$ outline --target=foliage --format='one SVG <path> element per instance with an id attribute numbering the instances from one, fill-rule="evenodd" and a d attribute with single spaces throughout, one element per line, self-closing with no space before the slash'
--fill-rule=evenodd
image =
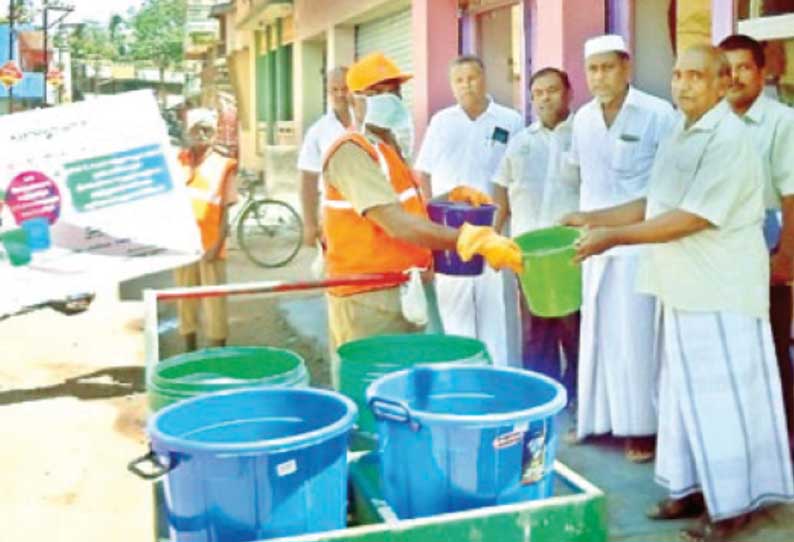
<path id="1" fill-rule="evenodd" d="M 109 30 L 100 25 L 89 23 L 85 23 L 77 26 L 71 34 L 66 37 L 66 43 L 74 59 L 101 59 L 114 60 L 118 58 L 119 52 L 111 37 Z M 59 41 L 64 38 L 58 37 L 56 40 L 56 46 L 60 45 Z"/>
<path id="2" fill-rule="evenodd" d="M 146 0 L 141 8 L 133 17 L 131 23 L 133 34 L 131 53 L 134 59 L 149 61 L 159 68 L 161 72 L 167 68 L 178 66 L 183 61 L 186 14 L 186 0 Z"/>
<path id="3" fill-rule="evenodd" d="M 12 0 L 15 10 L 15 24 L 26 24 L 31 22 L 32 20 L 34 10 L 33 9 L 32 0 Z M 7 13 L 4 16 L 0 17 L 0 24 L 4 24 L 8 23 L 8 18 Z M 2 6 L 8 11 L 7 10 L 7 5 Z M 3 2 L 6 4 L 9 2 Z"/>

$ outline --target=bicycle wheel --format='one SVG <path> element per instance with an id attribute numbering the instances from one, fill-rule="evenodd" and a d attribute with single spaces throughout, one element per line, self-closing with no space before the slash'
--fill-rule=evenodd
<path id="1" fill-rule="evenodd" d="M 256 265 L 269 268 L 283 266 L 293 259 L 302 245 L 303 227 L 302 220 L 296 211 L 288 204 L 280 200 L 262 199 L 252 201 L 242 213 L 238 222 L 237 231 L 238 244 L 248 258 Z"/>

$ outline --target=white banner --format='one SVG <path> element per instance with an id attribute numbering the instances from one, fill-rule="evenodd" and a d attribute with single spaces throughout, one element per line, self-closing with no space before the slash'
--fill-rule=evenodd
<path id="1" fill-rule="evenodd" d="M 96 284 L 123 280 L 197 261 L 202 251 L 199 233 L 176 158 L 177 150 L 172 148 L 154 96 L 149 90 L 98 98 L 91 101 L 0 117 L 0 315 L 12 313 L 24 307 L 92 290 Z"/>

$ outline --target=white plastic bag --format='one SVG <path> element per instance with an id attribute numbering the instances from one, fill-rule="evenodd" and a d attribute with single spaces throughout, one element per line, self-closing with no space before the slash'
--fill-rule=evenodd
<path id="1" fill-rule="evenodd" d="M 408 321 L 418 326 L 425 326 L 428 322 L 428 306 L 424 288 L 421 277 L 422 270 L 418 268 L 412 268 L 406 272 L 409 274 L 409 281 L 401 285 L 401 308 L 403 316 Z"/>
<path id="2" fill-rule="evenodd" d="M 325 259 L 324 250 L 321 242 L 318 240 L 316 244 L 317 246 L 317 253 L 311 265 L 311 271 L 312 275 L 315 279 L 320 280 L 325 277 Z"/>

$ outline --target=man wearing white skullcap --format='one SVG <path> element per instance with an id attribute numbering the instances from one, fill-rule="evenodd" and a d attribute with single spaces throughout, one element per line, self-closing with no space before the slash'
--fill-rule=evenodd
<path id="1" fill-rule="evenodd" d="M 187 148 L 180 151 L 179 158 L 201 236 L 204 254 L 200 261 L 175 270 L 175 281 L 180 286 L 219 285 L 226 281 L 225 242 L 227 231 L 227 207 L 237 201 L 238 195 L 235 187 L 236 161 L 225 157 L 212 149 L 218 118 L 214 109 L 196 108 L 187 111 L 185 119 Z M 228 335 L 228 327 L 225 297 L 202 298 L 205 332 L 210 346 L 224 346 Z M 180 333 L 184 338 L 186 350 L 195 350 L 197 346 L 198 311 L 199 299 L 185 299 L 178 302 Z"/>
<path id="2" fill-rule="evenodd" d="M 641 462 L 653 459 L 657 417 L 652 400 L 655 387 L 656 366 L 653 347 L 655 302 L 653 297 L 635 293 L 637 247 L 620 247 L 589 259 L 583 265 L 583 296 L 579 367 L 578 406 L 576 438 L 580 440 L 591 434 L 611 433 L 626 438 L 626 456 L 632 461 Z M 671 129 L 674 117 L 671 104 L 636 89 L 630 85 L 632 71 L 629 51 L 622 37 L 617 35 L 603 35 L 588 40 L 584 47 L 586 78 L 593 100 L 583 106 L 574 117 L 570 162 L 579 167 L 580 181 L 580 209 L 585 211 L 618 205 L 644 196 L 652 164 L 660 141 Z M 576 214 L 563 219 L 567 224 L 579 226 Z"/>

